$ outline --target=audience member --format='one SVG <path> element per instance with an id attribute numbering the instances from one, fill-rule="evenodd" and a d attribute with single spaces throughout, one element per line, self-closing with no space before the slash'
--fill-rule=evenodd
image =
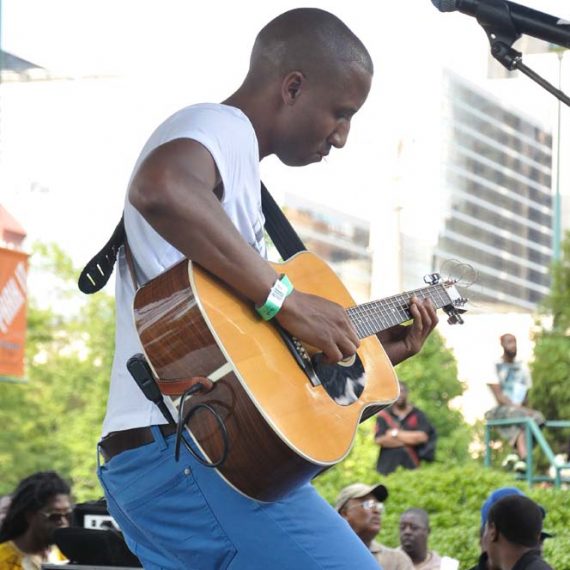
<path id="1" fill-rule="evenodd" d="M 460 567 L 458 560 L 445 556 L 440 556 L 437 552 L 429 550 L 428 543 L 429 535 L 431 531 L 429 523 L 429 516 L 425 510 L 416 508 L 410 508 L 401 515 L 400 522 L 400 539 L 401 549 L 411 558 L 414 568 L 420 570 L 456 570 Z"/>
<path id="2" fill-rule="evenodd" d="M 335 506 L 340 515 L 344 518 L 367 547 L 380 565 L 385 570 L 413 570 L 412 562 L 406 554 L 402 551 L 384 546 L 375 540 L 381 528 L 382 516 L 384 509 L 384 503 L 388 497 L 388 492 L 386 486 L 380 484 L 373 486 L 366 485 L 362 483 L 355 483 L 342 489 L 337 498 Z"/>
<path id="3" fill-rule="evenodd" d="M 540 548 L 540 538 L 543 520 L 543 514 L 539 506 L 533 501 L 527 497 L 518 495 L 508 495 L 498 500 L 489 510 L 482 541 L 483 549 L 488 553 L 488 566 L 493 570 L 553 570 L 541 557 Z"/>
<path id="4" fill-rule="evenodd" d="M 503 352 L 501 359 L 495 364 L 494 377 L 488 383 L 498 405 L 485 413 L 486 420 L 505 419 L 518 419 L 526 417 L 532 418 L 541 426 L 545 420 L 541 413 L 525 406 L 532 381 L 528 368 L 521 360 L 517 360 L 517 344 L 516 337 L 512 334 L 505 334 L 500 337 L 500 341 Z M 520 425 L 498 427 L 501 437 L 507 440 L 516 452 L 508 455 L 503 465 L 507 467 L 513 467 L 516 471 L 525 472 L 527 455 L 525 431 Z"/>
<path id="5" fill-rule="evenodd" d="M 521 490 L 515 487 L 502 487 L 491 492 L 483 504 L 481 510 L 480 538 L 481 554 L 477 565 L 476 565 L 469 570 L 491 570 L 488 560 L 488 555 L 483 546 L 483 535 L 488 518 L 488 514 L 492 506 L 501 499 L 507 496 L 526 496 Z M 543 544 L 545 539 L 553 537 L 553 534 L 542 529 L 539 538 L 539 549 L 542 553 Z M 540 504 L 539 506 L 544 520 L 546 514 L 545 509 Z"/>
<path id="6" fill-rule="evenodd" d="M 436 436 L 435 430 L 423 412 L 408 402 L 408 386 L 400 380 L 400 395 L 392 406 L 378 413 L 376 423 L 375 442 L 381 448 L 377 464 L 377 471 L 385 475 L 394 471 L 400 466 L 409 469 L 414 469 L 418 467 L 422 459 L 434 460 Z"/>
<path id="7" fill-rule="evenodd" d="M 13 494 L 11 502 L 0 530 L 0 569 L 5 570 L 40 570 L 42 563 L 60 563 L 66 560 L 54 544 L 53 534 L 56 529 L 68 526 L 72 513 L 70 498 L 70 487 L 53 471 L 36 473 L 22 480 Z"/>

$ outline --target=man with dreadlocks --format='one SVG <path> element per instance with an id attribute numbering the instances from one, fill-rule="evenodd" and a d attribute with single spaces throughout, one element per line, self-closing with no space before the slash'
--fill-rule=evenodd
<path id="1" fill-rule="evenodd" d="M 52 541 L 55 529 L 69 526 L 71 514 L 70 487 L 56 472 L 50 471 L 36 473 L 22 480 L 13 494 L 11 502 L 0 530 L 0 570 L 40 570 L 42 563 L 61 563 L 66 559 Z"/>

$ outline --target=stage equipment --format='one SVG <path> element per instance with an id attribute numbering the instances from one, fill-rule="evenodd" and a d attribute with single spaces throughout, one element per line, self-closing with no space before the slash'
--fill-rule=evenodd
<path id="1" fill-rule="evenodd" d="M 435 7 L 442 12 L 458 11 L 467 15 L 475 17 L 486 33 L 491 45 L 491 55 L 510 71 L 517 69 L 547 90 L 561 101 L 570 106 L 570 99 L 567 95 L 540 76 L 522 62 L 522 54 L 511 47 L 514 42 L 524 34 L 529 35 L 554 44 L 570 48 L 570 21 L 555 17 L 516 3 L 505 0 L 431 0 Z"/>

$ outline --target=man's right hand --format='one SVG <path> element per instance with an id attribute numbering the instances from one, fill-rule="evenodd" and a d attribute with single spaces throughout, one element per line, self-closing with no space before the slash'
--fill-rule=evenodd
<path id="1" fill-rule="evenodd" d="M 360 343 L 356 332 L 344 308 L 340 305 L 324 298 L 294 290 L 286 299 L 281 309 L 275 318 L 284 329 L 297 338 L 323 352 L 328 362 L 335 363 L 343 359 L 354 355 Z"/>

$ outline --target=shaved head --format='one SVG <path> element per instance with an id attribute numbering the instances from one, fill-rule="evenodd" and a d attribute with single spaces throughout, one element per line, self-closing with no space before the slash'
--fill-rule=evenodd
<path id="1" fill-rule="evenodd" d="M 411 515 L 418 517 L 426 528 L 429 529 L 429 516 L 427 512 L 423 509 L 417 508 L 409 508 L 400 516 Z"/>
<path id="2" fill-rule="evenodd" d="M 373 65 L 370 55 L 361 41 L 341 20 L 329 12 L 314 8 L 300 8 L 285 12 L 268 23 L 260 32 L 255 41 L 251 56 L 248 80 L 257 84 L 272 80 L 292 71 L 300 71 L 307 76 L 317 76 L 324 73 L 333 74 L 353 66 L 359 66 L 371 75 L 373 74 Z"/>

